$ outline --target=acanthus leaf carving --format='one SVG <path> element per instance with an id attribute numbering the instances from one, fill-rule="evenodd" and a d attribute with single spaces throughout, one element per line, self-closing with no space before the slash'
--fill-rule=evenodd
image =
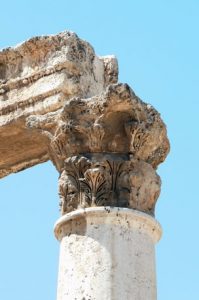
<path id="1" fill-rule="evenodd" d="M 83 197 L 83 203 L 87 203 L 90 206 L 101 206 L 106 205 L 110 196 L 110 175 L 104 167 L 97 164 L 94 165 L 93 165 L 88 169 L 87 169 L 84 175 L 84 178 L 80 178 L 81 184 L 81 190 L 84 196 Z"/>
<path id="2" fill-rule="evenodd" d="M 160 191 L 160 178 L 149 164 L 135 160 L 123 160 L 121 159 L 115 160 L 115 157 L 102 157 L 99 162 L 95 162 L 95 153 L 89 158 L 84 157 L 86 156 L 72 157 L 65 161 L 64 169 L 61 174 L 59 182 L 59 188 L 61 199 L 61 210 L 63 214 L 79 208 L 83 208 L 97 206 L 113 206 L 133 208 L 153 214 L 156 201 Z"/>
<path id="3" fill-rule="evenodd" d="M 54 126 L 47 125 L 52 121 L 50 115 L 29 117 L 29 123 L 33 128 L 38 126 L 38 120 L 46 118 L 46 122 L 40 122 L 44 132 L 49 132 L 50 146 L 51 150 L 56 153 L 57 159 L 63 162 L 65 158 L 82 153 L 127 153 L 132 154 L 139 159 L 148 162 L 154 167 L 164 160 L 169 150 L 169 143 L 166 134 L 165 126 L 156 110 L 139 100 L 127 85 L 123 84 L 115 84 L 109 86 L 106 91 L 99 95 L 90 98 L 82 99 L 75 97 L 69 100 L 62 109 L 58 111 L 57 115 L 54 119 Z"/>
<path id="4" fill-rule="evenodd" d="M 69 100 L 61 110 L 50 115 L 36 116 L 29 118 L 28 123 L 42 131 L 49 139 L 49 155 L 60 173 L 59 186 L 62 214 L 81 208 L 96 206 L 108 206 L 127 207 L 154 214 L 155 203 L 160 192 L 160 179 L 155 170 L 158 164 L 164 160 L 169 150 L 169 144 L 166 133 L 166 128 L 157 111 L 139 99 L 126 84 L 115 84 L 109 86 L 105 92 L 91 98 L 82 99 L 75 97 Z"/>
<path id="5" fill-rule="evenodd" d="M 146 127 L 144 122 L 135 121 L 131 121 L 126 123 L 125 124 L 125 131 L 130 140 L 130 144 L 129 149 L 130 147 L 130 153 L 135 154 L 135 156 L 138 151 L 139 153 L 139 149 L 144 146 L 144 145 L 147 141 L 147 139 L 150 135 L 148 131 L 149 131 Z"/>

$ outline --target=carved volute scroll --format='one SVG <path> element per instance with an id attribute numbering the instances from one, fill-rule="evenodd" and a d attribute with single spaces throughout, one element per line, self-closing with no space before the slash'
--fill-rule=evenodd
<path id="1" fill-rule="evenodd" d="M 57 111 L 43 115 L 29 117 L 26 124 L 31 128 L 36 128 L 49 138 L 49 152 L 51 159 L 60 173 L 59 186 L 60 201 L 62 214 L 81 208 L 96 206 L 108 206 L 127 207 L 153 214 L 156 201 L 159 195 L 161 182 L 155 171 L 156 167 L 164 160 L 169 150 L 169 144 L 166 133 L 166 128 L 157 111 L 151 106 L 141 101 L 126 84 L 112 84 L 102 93 L 94 97 L 83 99 L 76 97 L 68 101 L 63 108 Z"/>

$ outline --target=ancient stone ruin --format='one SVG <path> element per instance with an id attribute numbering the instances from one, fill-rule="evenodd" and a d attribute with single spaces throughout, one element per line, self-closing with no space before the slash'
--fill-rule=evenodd
<path id="1" fill-rule="evenodd" d="M 112 56 L 98 57 L 90 45 L 71 32 L 64 32 L 59 34 L 33 38 L 13 48 L 4 49 L 0 53 L 0 176 L 3 177 L 11 173 L 20 171 L 48 160 L 52 161 L 59 173 L 59 192 L 62 217 L 55 224 L 55 235 L 61 242 L 61 248 L 57 300 L 75 299 L 156 300 L 154 244 L 161 237 L 161 227 L 154 218 L 155 204 L 160 193 L 161 181 L 156 171 L 157 167 L 166 157 L 169 151 L 169 144 L 165 126 L 158 112 L 150 105 L 139 99 L 127 84 L 118 83 L 118 67 L 116 58 Z"/>

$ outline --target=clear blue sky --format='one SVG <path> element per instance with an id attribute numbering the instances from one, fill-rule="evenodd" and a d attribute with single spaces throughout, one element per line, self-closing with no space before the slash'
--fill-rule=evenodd
<path id="1" fill-rule="evenodd" d="M 139 97 L 155 106 L 161 114 L 168 127 L 168 133 L 171 143 L 171 152 L 166 162 L 159 167 L 158 171 L 162 179 L 162 192 L 157 205 L 156 216 L 162 225 L 164 232 L 162 239 L 157 246 L 157 266 L 158 300 L 199 300 L 199 215 L 199 178 L 198 171 L 199 135 L 198 131 L 199 107 L 198 91 L 199 83 L 199 0 L 165 0 L 138 1 L 86 0 L 53 0 L 1 1 L 0 34 L 0 48 L 13 45 L 36 35 L 57 33 L 66 29 L 74 31 L 81 37 L 92 44 L 98 55 L 115 54 L 119 61 L 120 81 L 129 83 Z M 0 300 L 55 300 L 59 245 L 53 235 L 53 226 L 59 215 L 58 207 L 57 184 L 58 175 L 50 161 L 17 174 L 11 175 L 0 181 Z"/>

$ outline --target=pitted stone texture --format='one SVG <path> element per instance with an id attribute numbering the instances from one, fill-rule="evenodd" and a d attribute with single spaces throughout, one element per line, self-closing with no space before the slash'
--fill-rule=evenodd
<path id="1" fill-rule="evenodd" d="M 15 47 L 5 49 L 0 52 L 0 177 L 26 168 L 49 159 L 47 151 L 45 138 L 32 131 L 31 134 L 25 127 L 25 118 L 31 114 L 42 114 L 54 111 L 62 107 L 64 103 L 74 96 L 78 96 L 86 98 L 100 93 L 108 84 L 117 82 L 118 68 L 115 56 L 97 57 L 94 51 L 90 44 L 78 38 L 77 34 L 70 32 L 64 32 L 57 35 L 42 36 L 33 38 Z"/>
<path id="2" fill-rule="evenodd" d="M 154 245 L 160 237 L 161 231 L 159 224 L 152 218 L 144 214 L 132 210 L 126 209 L 99 208 L 76 211 L 59 219 L 55 227 L 55 234 L 61 241 L 58 283 L 57 300 L 86 299 L 105 300 L 156 300 L 155 252 Z"/>
<path id="3" fill-rule="evenodd" d="M 59 189 L 61 213 L 64 214 L 77 209 L 82 208 L 101 206 L 126 207 L 136 209 L 153 215 L 156 201 L 159 195 L 161 182 L 159 177 L 151 165 L 145 162 L 134 159 L 129 160 L 129 156 L 111 155 L 94 155 L 75 156 L 65 160 L 64 170 L 61 174 L 59 181 Z"/>
<path id="4" fill-rule="evenodd" d="M 49 155 L 60 173 L 59 188 L 62 214 L 81 208 L 97 206 L 106 206 L 127 207 L 154 214 L 155 204 L 160 192 L 161 181 L 154 168 L 164 160 L 169 150 L 169 144 L 166 132 L 166 128 L 157 111 L 139 99 L 133 92 L 127 84 L 114 84 L 108 86 L 106 90 L 100 94 L 90 98 L 82 99 L 76 97 L 67 102 L 63 108 L 59 111 L 43 115 L 31 116 L 27 119 L 27 124 L 30 128 L 37 129 L 49 140 Z"/>
<path id="5" fill-rule="evenodd" d="M 43 132 L 43 134 L 49 138 L 49 150 L 52 154 L 51 157 L 59 171 L 62 171 L 64 160 L 68 157 L 82 153 L 114 153 L 127 154 L 131 155 L 135 158 L 145 161 L 155 167 L 164 160 L 168 153 L 169 149 L 169 142 L 167 136 L 166 127 L 161 119 L 159 114 L 152 106 L 145 103 L 138 98 L 127 84 L 119 84 L 108 85 L 106 90 L 100 94 L 87 99 L 74 98 L 67 102 L 62 109 L 54 113 L 29 117 L 27 123 L 30 128 L 37 128 Z"/>

